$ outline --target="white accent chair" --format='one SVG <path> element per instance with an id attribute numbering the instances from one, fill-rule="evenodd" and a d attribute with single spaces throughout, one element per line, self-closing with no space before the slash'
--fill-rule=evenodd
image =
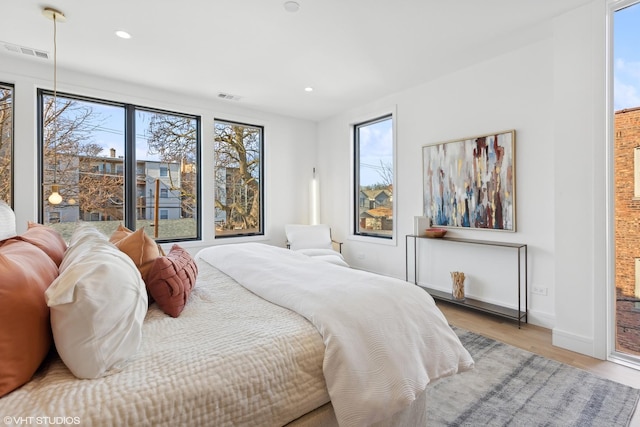
<path id="1" fill-rule="evenodd" d="M 287 240 L 287 248 L 317 259 L 348 267 L 348 265 L 341 254 L 342 242 L 335 241 L 331 237 L 331 231 L 329 226 L 324 224 L 316 225 L 288 224 L 284 226 Z M 338 247 L 338 251 L 334 250 L 334 245 Z"/>

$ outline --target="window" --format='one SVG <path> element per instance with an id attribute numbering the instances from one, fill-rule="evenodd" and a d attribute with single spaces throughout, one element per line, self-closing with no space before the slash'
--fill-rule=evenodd
<path id="1" fill-rule="evenodd" d="M 263 167 L 262 163 L 263 141 L 263 127 L 220 120 L 214 120 L 215 174 L 216 185 L 215 202 L 215 237 L 225 237 L 264 234 L 263 215 Z"/>
<path id="2" fill-rule="evenodd" d="M 166 188 L 162 188 L 161 190 L 160 188 L 160 198 L 168 198 L 168 190 Z"/>
<path id="3" fill-rule="evenodd" d="M 164 166 L 160 166 L 160 177 L 167 177 L 168 175 L 168 167 Z"/>
<path id="4" fill-rule="evenodd" d="M 195 239 L 200 236 L 197 177 L 199 160 L 199 118 L 192 116 L 147 109 L 132 105 L 92 99 L 65 94 L 57 96 L 57 105 L 54 109 L 52 92 L 40 90 L 39 94 L 41 154 L 41 179 L 43 191 L 41 199 L 41 220 L 59 230 L 67 240 L 73 231 L 76 220 L 94 221 L 96 227 L 109 236 L 121 223 L 133 230 L 145 227 L 145 231 L 159 241 Z M 53 205 L 47 200 L 54 184 L 58 186 L 63 202 Z M 154 214 L 160 206 L 154 196 L 160 187 L 165 193 L 162 207 L 166 215 Z M 162 166 L 167 172 L 162 178 Z M 53 121 L 54 112 L 59 120 Z"/>
<path id="5" fill-rule="evenodd" d="M 640 147 L 634 147 L 633 151 L 634 169 L 634 198 L 640 198 Z"/>
<path id="6" fill-rule="evenodd" d="M 393 201 L 394 179 L 394 149 L 393 122 L 391 114 L 380 118 L 357 124 L 354 127 L 355 163 L 354 167 L 355 197 L 354 202 L 355 234 L 359 235 L 384 238 L 393 238 L 393 229 L 394 205 Z"/>
<path id="7" fill-rule="evenodd" d="M 160 209 L 160 212 L 159 217 L 164 220 L 169 219 L 169 211 L 166 209 Z"/>
<path id="8" fill-rule="evenodd" d="M 14 106 L 13 108 L 14 91 L 13 86 L 0 83 L 0 200 L 4 201 L 11 206 L 13 202 L 12 194 L 13 184 L 13 128 Z"/>

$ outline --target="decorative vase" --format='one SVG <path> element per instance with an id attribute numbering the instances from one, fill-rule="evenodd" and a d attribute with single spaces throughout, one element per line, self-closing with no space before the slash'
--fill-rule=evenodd
<path id="1" fill-rule="evenodd" d="M 464 286 L 465 276 L 463 272 L 451 272 L 452 284 L 452 295 L 453 299 L 458 300 L 464 300 L 465 298 Z"/>

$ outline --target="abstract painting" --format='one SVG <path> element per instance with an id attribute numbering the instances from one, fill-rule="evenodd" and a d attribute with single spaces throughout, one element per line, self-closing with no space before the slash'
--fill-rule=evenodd
<path id="1" fill-rule="evenodd" d="M 515 231 L 515 129 L 497 133 L 423 146 L 424 208 L 424 215 L 436 226 Z"/>

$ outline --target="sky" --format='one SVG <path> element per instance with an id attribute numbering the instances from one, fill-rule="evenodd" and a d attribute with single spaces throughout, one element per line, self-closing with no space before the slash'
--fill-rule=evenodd
<path id="1" fill-rule="evenodd" d="M 384 165 L 393 165 L 393 139 L 392 120 L 385 120 L 360 128 L 360 186 L 371 185 L 384 182 L 381 173 Z"/>
<path id="2" fill-rule="evenodd" d="M 613 55 L 614 91 L 614 110 L 616 111 L 627 108 L 640 107 L 640 2 L 618 11 L 614 14 L 613 37 Z"/>

